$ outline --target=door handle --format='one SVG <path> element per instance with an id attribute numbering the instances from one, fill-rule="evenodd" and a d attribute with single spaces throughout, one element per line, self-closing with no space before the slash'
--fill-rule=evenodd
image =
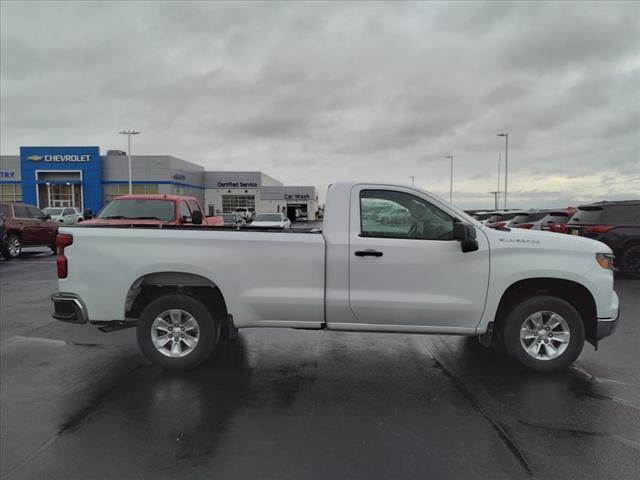
<path id="1" fill-rule="evenodd" d="M 379 257 L 383 256 L 383 252 L 371 249 L 366 249 L 368 250 L 361 251 L 357 251 L 356 250 L 355 255 L 361 257 L 368 256 Z"/>

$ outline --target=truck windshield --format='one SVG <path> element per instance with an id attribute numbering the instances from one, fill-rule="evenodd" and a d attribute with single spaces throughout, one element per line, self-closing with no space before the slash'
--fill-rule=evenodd
<path id="1" fill-rule="evenodd" d="M 169 200 L 153 199 L 115 199 L 106 206 L 99 215 L 98 218 L 104 219 L 115 218 L 133 219 L 148 218 L 155 218 L 167 222 L 175 219 L 175 209 L 174 202 Z"/>
<path id="2" fill-rule="evenodd" d="M 255 221 L 258 222 L 278 222 L 282 221 L 282 218 L 280 214 L 258 214 Z"/>

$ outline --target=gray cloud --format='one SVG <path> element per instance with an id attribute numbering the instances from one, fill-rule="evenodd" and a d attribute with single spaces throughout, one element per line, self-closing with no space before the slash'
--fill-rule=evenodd
<path id="1" fill-rule="evenodd" d="M 335 180 L 353 178 L 406 182 L 414 174 L 420 186 L 447 194 L 448 164 L 442 157 L 452 152 L 455 157 L 455 199 L 463 206 L 489 206 L 497 181 L 497 155 L 504 148 L 497 131 L 510 131 L 510 196 L 523 206 L 585 202 L 585 191 L 594 197 L 640 196 L 640 8 L 637 2 L 584 2 L 322 3 L 258 2 L 2 2 L 0 18 L 0 145 L 3 154 L 15 154 L 21 144 L 98 144 L 104 149 L 125 147 L 117 130 L 135 127 L 144 133 L 135 139 L 136 152 L 172 154 L 217 169 L 260 169 L 290 184 L 316 185 L 322 189 Z"/>

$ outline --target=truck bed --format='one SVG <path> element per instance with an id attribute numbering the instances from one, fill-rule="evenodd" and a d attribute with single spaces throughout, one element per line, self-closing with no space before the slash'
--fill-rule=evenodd
<path id="1" fill-rule="evenodd" d="M 60 292 L 72 292 L 78 295 L 87 303 L 89 321 L 124 320 L 127 296 L 136 282 L 146 275 L 161 272 L 179 272 L 193 275 L 210 281 L 219 288 L 238 327 L 257 326 L 288 326 L 300 328 L 320 328 L 324 320 L 324 280 L 325 242 L 320 230 L 314 229 L 282 231 L 277 229 L 222 227 L 187 225 L 95 225 L 64 227 L 59 232 L 73 235 L 73 244 L 64 250 L 69 263 L 68 277 L 59 281 Z M 98 276 L 100 281 L 83 281 Z"/>

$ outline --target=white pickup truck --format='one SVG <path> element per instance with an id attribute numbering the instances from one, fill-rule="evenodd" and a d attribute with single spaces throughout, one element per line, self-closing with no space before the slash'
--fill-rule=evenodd
<path id="1" fill-rule="evenodd" d="M 539 371 L 555 371 L 566 367 L 580 355 L 585 339 L 596 346 L 599 340 L 615 332 L 620 304 L 613 288 L 613 256 L 608 246 L 593 240 L 561 234 L 520 229 L 491 230 L 435 195 L 410 186 L 344 182 L 329 187 L 322 229 L 279 231 L 239 228 L 141 225 L 60 227 L 57 258 L 60 291 L 53 296 L 56 320 L 94 324 L 107 331 L 136 326 L 139 346 L 150 361 L 171 369 L 192 368 L 212 354 L 220 339 L 236 338 L 238 328 L 267 327 L 479 336 L 482 345 L 503 344 L 507 352 L 529 368 Z"/>

